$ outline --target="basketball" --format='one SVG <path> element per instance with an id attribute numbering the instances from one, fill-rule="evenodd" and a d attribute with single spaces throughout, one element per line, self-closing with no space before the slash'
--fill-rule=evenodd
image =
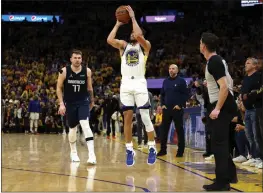
<path id="1" fill-rule="evenodd" d="M 124 23 L 128 23 L 130 19 L 130 18 L 129 14 L 124 5 L 121 5 L 123 6 L 118 7 L 115 13 L 115 15 L 118 21 Z"/>

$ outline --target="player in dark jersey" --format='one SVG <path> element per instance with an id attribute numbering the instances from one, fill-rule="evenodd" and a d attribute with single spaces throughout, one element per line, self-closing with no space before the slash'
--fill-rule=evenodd
<path id="1" fill-rule="evenodd" d="M 71 154 L 70 154 L 72 162 L 79 162 L 80 160 L 78 156 L 76 147 L 77 135 L 77 127 L 79 123 L 81 126 L 86 140 L 89 153 L 89 158 L 87 162 L 92 164 L 96 164 L 96 158 L 94 150 L 94 143 L 93 134 L 89 124 L 90 111 L 94 105 L 94 100 L 92 82 L 92 74 L 90 69 L 85 67 L 81 65 L 82 59 L 82 52 L 78 50 L 73 50 L 70 60 L 72 65 L 62 68 L 63 69 L 60 71 L 57 83 L 57 94 L 59 101 L 60 106 L 59 109 L 59 114 L 67 116 L 68 122 L 70 129 L 68 136 L 69 141 L 71 150 Z M 64 93 L 61 91 L 64 87 Z"/>

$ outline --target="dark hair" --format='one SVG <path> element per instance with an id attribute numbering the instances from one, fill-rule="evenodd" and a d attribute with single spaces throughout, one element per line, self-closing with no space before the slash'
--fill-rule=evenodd
<path id="1" fill-rule="evenodd" d="M 146 35 L 146 30 L 145 29 L 141 27 L 143 37 L 144 36 Z"/>
<path id="2" fill-rule="evenodd" d="M 34 100 L 38 100 L 38 96 L 36 94 L 33 98 Z"/>
<path id="3" fill-rule="evenodd" d="M 82 51 L 81 51 L 77 49 L 73 49 L 71 52 L 71 56 L 74 54 L 81 55 L 82 57 Z"/>
<path id="4" fill-rule="evenodd" d="M 203 32 L 201 37 L 202 43 L 204 43 L 206 46 L 208 51 L 212 52 L 216 51 L 218 45 L 219 39 L 216 35 L 211 33 L 205 32 Z"/>

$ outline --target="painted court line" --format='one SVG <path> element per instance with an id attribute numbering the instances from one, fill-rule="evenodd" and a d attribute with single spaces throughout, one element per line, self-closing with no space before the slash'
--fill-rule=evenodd
<path id="1" fill-rule="evenodd" d="M 157 159 L 162 161 L 166 163 L 174 166 L 189 172 L 198 176 L 204 178 L 208 180 L 213 181 L 213 180 L 207 177 L 197 173 L 198 172 L 195 172 L 180 166 L 175 164 L 162 159 L 157 157 Z M 244 192 L 235 188 L 231 187 L 231 189 L 236 191 L 239 192 Z M 133 150 L 135 150 L 142 153 L 147 154 L 149 153 L 146 153 L 140 150 L 136 149 Z M 125 144 L 119 141 L 115 140 L 114 141 L 119 143 L 125 146 Z"/>
<path id="2" fill-rule="evenodd" d="M 56 175 L 65 176 L 70 176 L 78 178 L 86 179 L 90 179 L 89 178 L 80 176 L 77 176 L 65 174 L 50 172 L 39 171 L 31 170 L 17 168 L 13 168 L 3 167 L 2 168 L 10 170 L 24 171 L 37 173 L 48 174 Z M 113 184 L 125 186 L 132 187 L 134 187 L 130 185 L 117 182 L 110 181 L 92 178 L 90 178 L 96 181 L 104 182 Z M 137 186 L 133 186 L 136 188 L 141 189 L 145 192 L 149 192 L 151 191 L 146 188 L 141 187 Z"/>

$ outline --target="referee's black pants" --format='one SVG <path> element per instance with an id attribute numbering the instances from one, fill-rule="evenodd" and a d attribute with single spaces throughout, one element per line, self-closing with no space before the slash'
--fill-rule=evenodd
<path id="1" fill-rule="evenodd" d="M 178 137 L 178 149 L 177 154 L 182 155 L 183 155 L 185 147 L 185 140 L 183 124 L 183 113 L 184 113 L 182 109 L 181 110 L 171 109 L 163 109 L 162 122 L 162 126 L 160 132 L 161 150 L 161 152 L 166 152 L 167 150 L 167 140 L 171 122 L 174 121 L 175 126 Z"/>
<path id="2" fill-rule="evenodd" d="M 215 159 L 215 166 L 216 182 L 220 184 L 229 184 L 232 180 L 237 179 L 236 167 L 232 160 L 232 157 L 230 153 L 230 124 L 233 118 L 234 118 L 234 114 L 227 111 L 222 108 L 218 118 L 213 120 L 209 118 L 207 123 L 209 128 L 211 129 L 211 146 Z M 209 111 L 208 109 L 209 116 L 213 109 L 212 107 Z"/>

